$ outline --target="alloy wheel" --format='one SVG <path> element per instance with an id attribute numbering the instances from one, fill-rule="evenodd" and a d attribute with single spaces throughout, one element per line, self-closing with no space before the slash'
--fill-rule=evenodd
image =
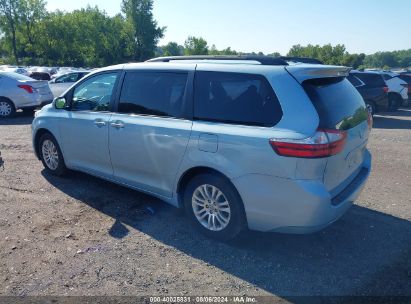
<path id="1" fill-rule="evenodd" d="M 58 153 L 57 148 L 54 143 L 50 140 L 49 141 L 48 139 L 43 142 L 42 147 L 42 154 L 44 161 L 49 169 L 54 171 L 58 168 L 59 162 L 59 157 Z"/>
<path id="2" fill-rule="evenodd" d="M 4 116 L 5 117 L 9 116 L 12 112 L 12 108 L 10 104 L 9 103 L 4 101 L 0 101 L 0 116 Z"/>
<path id="3" fill-rule="evenodd" d="M 231 216 L 231 210 L 230 205 L 226 197 L 221 190 L 216 187 L 212 185 L 205 184 L 200 186 L 193 192 L 192 201 L 192 206 L 194 214 L 198 221 L 207 229 L 213 231 L 220 231 L 226 228 L 230 222 Z"/>

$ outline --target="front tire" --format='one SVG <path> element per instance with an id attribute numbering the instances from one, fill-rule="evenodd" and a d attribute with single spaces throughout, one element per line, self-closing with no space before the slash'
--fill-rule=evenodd
<path id="1" fill-rule="evenodd" d="M 188 184 L 185 191 L 184 200 L 185 211 L 193 225 L 202 233 L 208 237 L 222 241 L 226 241 L 234 238 L 240 234 L 246 227 L 246 223 L 245 214 L 242 201 L 234 186 L 226 179 L 220 176 L 212 174 L 202 174 L 194 177 Z"/>
<path id="2" fill-rule="evenodd" d="M 47 172 L 53 175 L 58 176 L 62 176 L 66 173 L 67 169 L 64 162 L 64 159 L 59 146 L 57 142 L 51 134 L 47 133 L 40 138 L 39 143 L 39 147 L 38 147 L 41 160 Z"/>
<path id="3" fill-rule="evenodd" d="M 14 116 L 16 112 L 16 109 L 13 103 L 9 100 L 4 98 L 0 98 L 0 118 L 10 118 Z"/>
<path id="4" fill-rule="evenodd" d="M 402 98 L 399 96 L 395 95 L 391 95 L 389 98 L 389 111 L 393 111 L 393 112 L 397 111 L 402 102 Z"/>

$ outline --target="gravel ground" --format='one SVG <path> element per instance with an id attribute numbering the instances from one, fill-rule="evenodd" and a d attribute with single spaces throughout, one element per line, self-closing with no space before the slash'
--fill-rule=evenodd
<path id="1" fill-rule="evenodd" d="M 248 232 L 240 239 L 230 243 L 221 243 L 204 238 L 193 230 L 181 212 L 152 197 L 73 171 L 68 177 L 58 178 L 47 175 L 32 151 L 30 129 L 31 117 L 21 114 L 16 118 L 0 122 L 0 150 L 5 160 L 5 171 L 0 172 L 0 295 L 19 296 L 65 295 L 78 296 L 125 295 L 129 296 L 178 295 L 273 295 L 285 301 L 295 302 L 293 296 L 306 295 L 336 296 L 347 295 L 411 295 L 411 109 L 377 116 L 369 146 L 374 158 L 372 175 L 357 204 L 340 220 L 325 230 L 312 235 L 288 235 Z"/>

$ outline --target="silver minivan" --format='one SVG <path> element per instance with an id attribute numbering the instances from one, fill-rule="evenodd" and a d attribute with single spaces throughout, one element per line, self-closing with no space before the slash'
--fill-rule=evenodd
<path id="1" fill-rule="evenodd" d="M 149 62 L 114 66 L 97 70 L 81 80 L 60 97 L 37 113 L 32 125 L 34 150 L 48 172 L 60 176 L 69 169 L 81 171 L 155 196 L 177 207 L 184 208 L 189 218 L 198 229 L 210 237 L 222 240 L 233 238 L 245 229 L 291 233 L 308 233 L 317 231 L 332 223 L 344 214 L 358 197 L 370 173 L 371 157 L 367 147 L 372 121 L 361 96 L 346 78 L 350 69 L 345 67 L 293 63 L 270 57 L 235 56 L 231 57 L 181 57 L 157 58 Z"/>

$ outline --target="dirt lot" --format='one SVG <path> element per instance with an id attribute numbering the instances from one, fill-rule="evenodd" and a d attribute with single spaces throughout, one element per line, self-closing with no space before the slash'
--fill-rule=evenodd
<path id="1" fill-rule="evenodd" d="M 356 205 L 339 221 L 324 231 L 307 236 L 268 234 L 248 232 L 239 240 L 226 244 L 206 239 L 194 231 L 180 212 L 151 197 L 75 172 L 63 179 L 47 175 L 32 152 L 30 130 L 31 117 L 21 115 L 14 119 L 0 122 L 0 148 L 6 163 L 4 172 L 0 172 L 0 295 L 146 295 L 272 295 L 292 301 L 294 295 L 411 295 L 411 109 L 375 117 L 375 126 L 369 146 L 373 154 L 373 172 L 368 184 Z"/>

